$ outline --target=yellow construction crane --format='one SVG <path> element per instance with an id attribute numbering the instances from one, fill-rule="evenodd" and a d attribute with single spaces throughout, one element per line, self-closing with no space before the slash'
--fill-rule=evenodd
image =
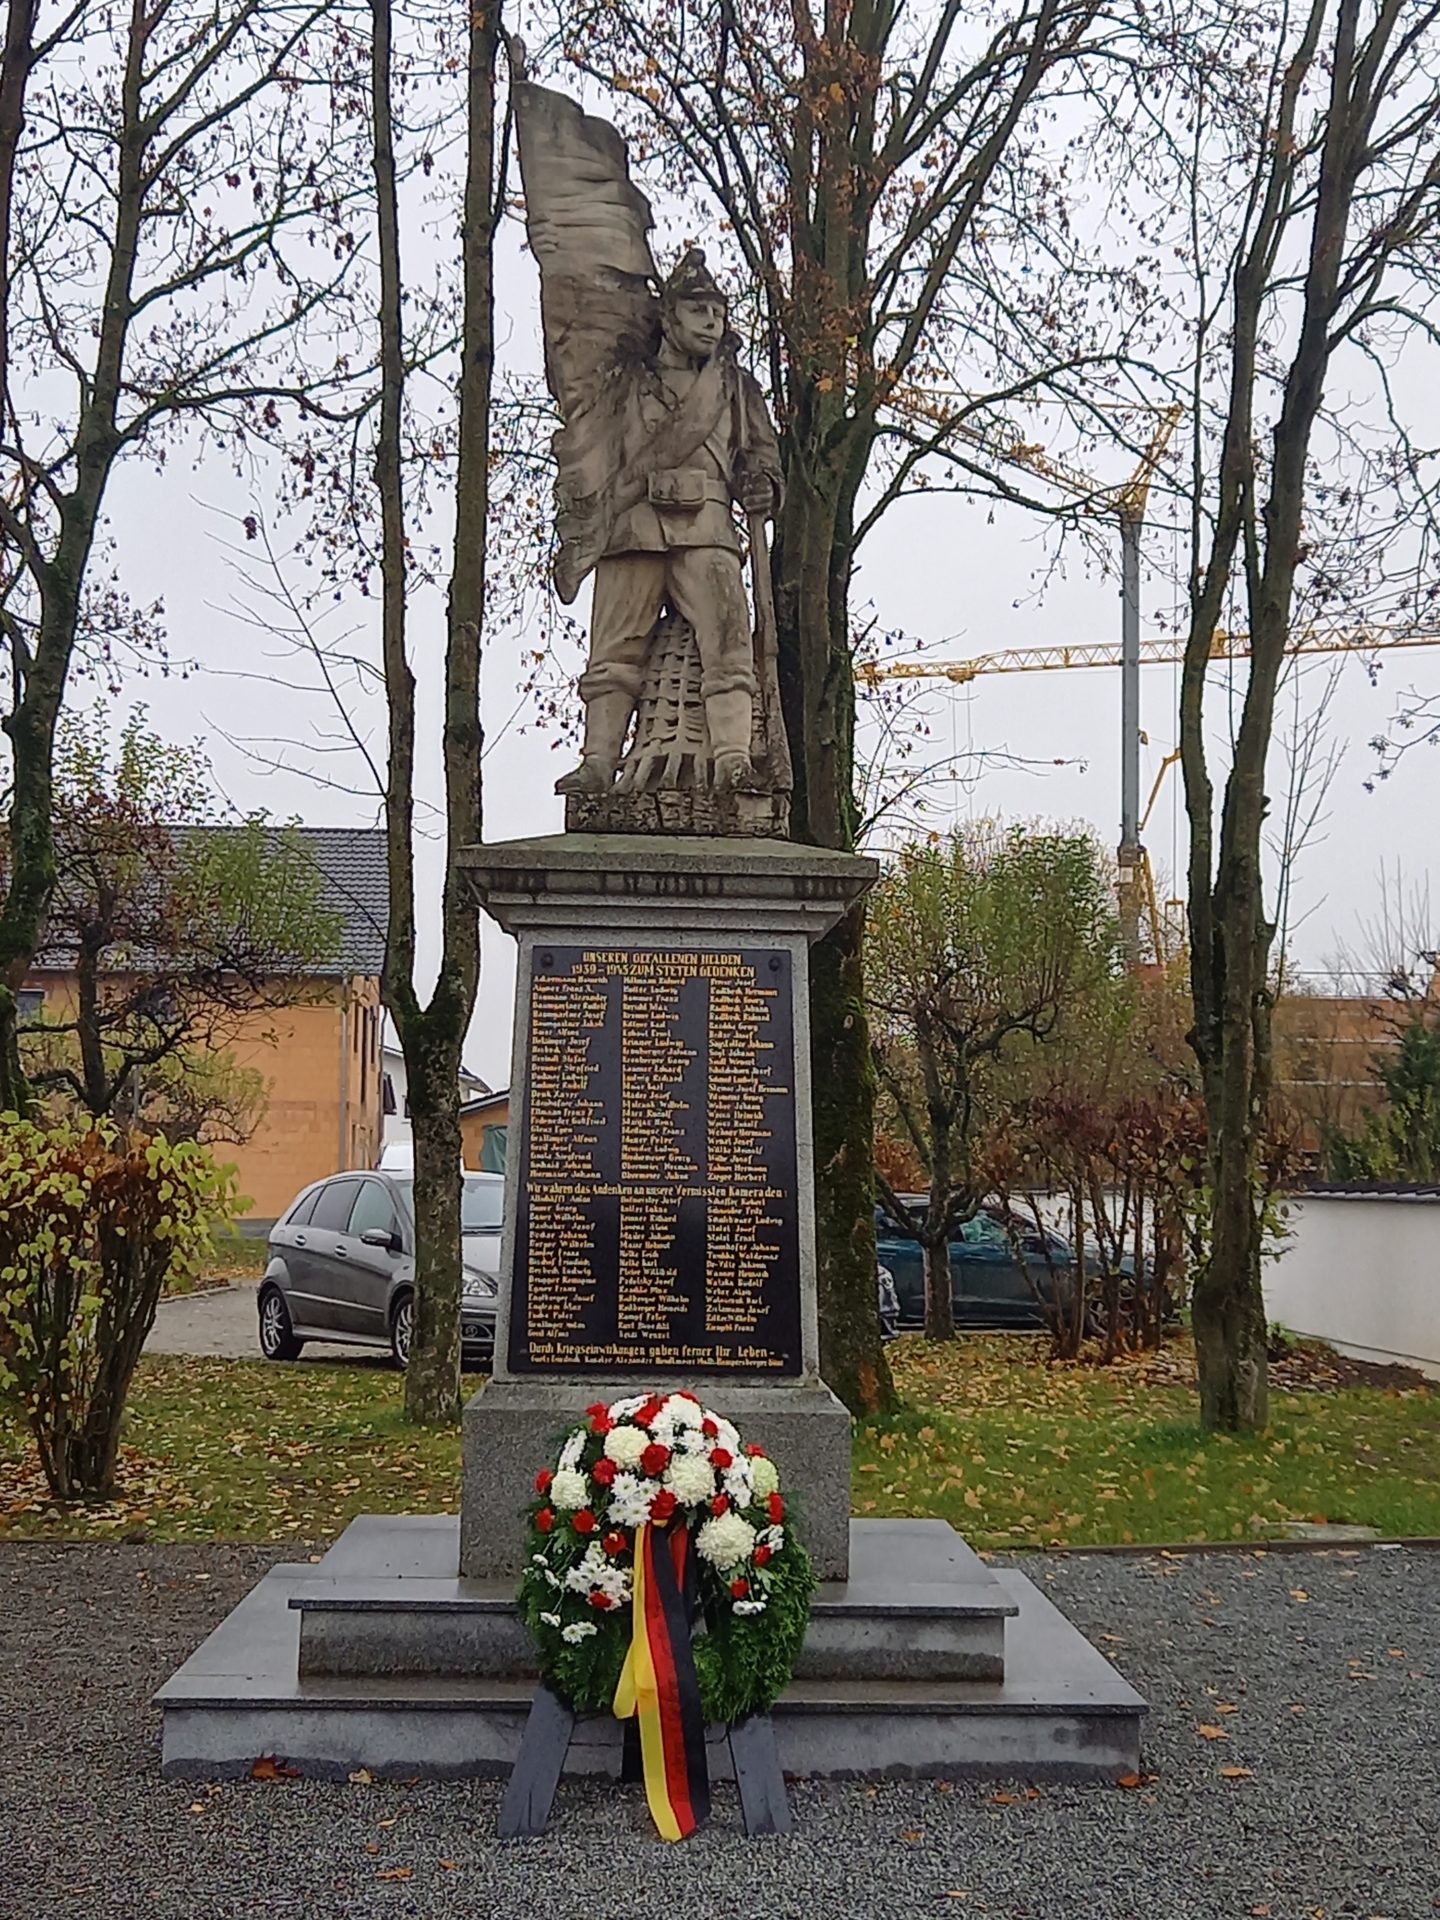
<path id="1" fill-rule="evenodd" d="M 860 687 L 876 692 L 884 682 L 938 679 L 965 686 L 984 674 L 1117 667 L 1125 664 L 1126 641 L 1120 643 L 1056 644 L 1011 648 L 962 660 L 924 659 L 859 663 L 854 676 Z M 1122 911 L 1148 917 L 1156 960 L 1163 964 L 1169 957 L 1165 918 L 1160 911 L 1151 868 L 1142 837 L 1168 771 L 1180 757 L 1177 749 L 1162 761 L 1143 814 L 1136 821 L 1132 839 L 1122 842 L 1120 853 Z M 1304 628 L 1292 637 L 1289 652 L 1298 655 L 1366 654 L 1381 650 L 1440 646 L 1440 626 L 1335 625 Z M 1140 640 L 1139 662 L 1152 665 L 1176 663 L 1184 657 L 1185 636 L 1178 635 Z M 1211 661 L 1222 662 L 1249 657 L 1249 633 L 1217 628 L 1210 646 Z M 1137 725 L 1134 736 L 1137 758 L 1140 739 Z"/>
<path id="2" fill-rule="evenodd" d="M 1123 664 L 1122 642 L 1044 644 L 1006 649 L 961 660 L 915 659 L 858 663 L 854 671 L 857 684 L 872 690 L 887 680 L 943 679 L 957 685 L 967 684 L 983 674 L 1083 668 L 1112 668 Z M 1381 649 L 1440 646 L 1440 626 L 1419 628 L 1372 625 L 1306 628 L 1292 638 L 1289 651 L 1295 654 L 1363 654 Z M 1173 664 L 1184 658 L 1184 635 L 1142 639 L 1139 652 L 1141 665 Z M 1210 658 L 1214 663 L 1249 657 L 1249 633 L 1217 628 L 1210 645 Z"/>
<path id="3" fill-rule="evenodd" d="M 1116 661 L 1121 667 L 1121 828 L 1117 859 L 1122 936 L 1130 963 L 1138 962 L 1141 902 L 1147 878 L 1139 838 L 1140 726 L 1139 697 L 1143 647 L 1140 635 L 1141 538 L 1150 486 L 1183 409 L 1176 403 L 1159 409 L 1135 408 L 1155 413 L 1155 426 L 1135 471 L 1119 485 L 1106 485 L 1046 453 L 1008 426 L 975 427 L 955 415 L 955 406 L 968 396 L 909 387 L 898 390 L 894 404 L 936 423 L 940 438 L 961 439 L 1000 463 L 1020 466 L 1078 501 L 1086 514 L 1117 519 L 1121 540 L 1121 638 Z"/>

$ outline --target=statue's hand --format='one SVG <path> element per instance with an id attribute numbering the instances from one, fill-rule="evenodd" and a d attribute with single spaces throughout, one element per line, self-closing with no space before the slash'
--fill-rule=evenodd
<path id="1" fill-rule="evenodd" d="M 766 472 L 756 471 L 752 473 L 742 472 L 738 478 L 738 496 L 741 506 L 747 514 L 765 516 L 772 515 L 776 504 L 776 491 L 773 480 Z"/>

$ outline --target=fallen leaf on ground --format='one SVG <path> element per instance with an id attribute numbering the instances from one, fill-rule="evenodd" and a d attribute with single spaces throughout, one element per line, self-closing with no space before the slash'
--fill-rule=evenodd
<path id="1" fill-rule="evenodd" d="M 253 1781 L 270 1782 L 301 1777 L 299 1769 L 289 1766 L 273 1755 L 261 1755 L 252 1765 L 249 1776 Z"/>
<path id="2" fill-rule="evenodd" d="M 456 1870 L 457 1864 L 454 1860 L 446 1859 L 442 1859 L 437 1863 L 442 1870 L 451 1871 Z"/>
<path id="3" fill-rule="evenodd" d="M 1116 1784 L 1120 1789 L 1130 1790 L 1138 1788 L 1142 1783 L 1142 1775 L 1137 1772 L 1131 1772 L 1117 1777 Z"/>
<path id="4" fill-rule="evenodd" d="M 1227 1766 L 1219 1769 L 1220 1777 L 1226 1779 L 1240 1779 L 1253 1777 L 1253 1770 L 1248 1768 L 1236 1766 Z"/>
<path id="5" fill-rule="evenodd" d="M 1225 1729 L 1217 1725 L 1198 1722 L 1196 1730 L 1201 1737 L 1208 1740 L 1225 1740 L 1229 1737 Z"/>
<path id="6" fill-rule="evenodd" d="M 413 1877 L 413 1867 L 394 1867 L 379 1871 L 375 1877 L 380 1881 L 407 1881 Z"/>
<path id="7" fill-rule="evenodd" d="M 373 1784 L 373 1774 L 367 1769 L 362 1767 L 348 1774 L 347 1778 L 350 1784 L 361 1785 L 368 1785 Z"/>
<path id="8" fill-rule="evenodd" d="M 1289 1589 L 1289 1597 L 1298 1603 L 1304 1603 L 1308 1602 L 1308 1592 L 1302 1588 Z"/>

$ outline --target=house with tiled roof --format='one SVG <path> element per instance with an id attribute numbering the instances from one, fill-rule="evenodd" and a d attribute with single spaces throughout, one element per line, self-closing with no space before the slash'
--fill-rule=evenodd
<path id="1" fill-rule="evenodd" d="M 300 970 L 293 1003 L 243 1014 L 226 1050 L 240 1066 L 258 1070 L 269 1090 L 264 1116 L 247 1142 L 217 1148 L 218 1156 L 236 1163 L 241 1194 L 252 1203 L 244 1221 L 247 1228 L 272 1222 L 307 1183 L 346 1168 L 374 1166 L 379 1157 L 383 1132 L 381 981 L 388 915 L 388 888 L 384 832 L 380 828 L 284 828 L 300 840 L 319 874 L 318 907 L 337 922 L 338 936 L 325 963 Z M 22 1016 L 58 1013 L 75 1002 L 73 957 L 60 949 L 40 953 L 21 993 Z M 188 833 L 225 833 L 226 827 L 184 828 Z M 143 955 L 129 964 L 143 971 Z"/>

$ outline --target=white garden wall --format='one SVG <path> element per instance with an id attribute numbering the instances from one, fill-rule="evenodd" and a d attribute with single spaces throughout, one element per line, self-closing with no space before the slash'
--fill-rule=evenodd
<path id="1" fill-rule="evenodd" d="M 1279 1258 L 1265 1265 L 1264 1284 L 1267 1318 L 1296 1334 L 1320 1339 L 1357 1358 L 1415 1366 L 1440 1379 L 1440 1193 L 1421 1194 L 1305 1195 L 1287 1201 L 1291 1233 Z"/>

